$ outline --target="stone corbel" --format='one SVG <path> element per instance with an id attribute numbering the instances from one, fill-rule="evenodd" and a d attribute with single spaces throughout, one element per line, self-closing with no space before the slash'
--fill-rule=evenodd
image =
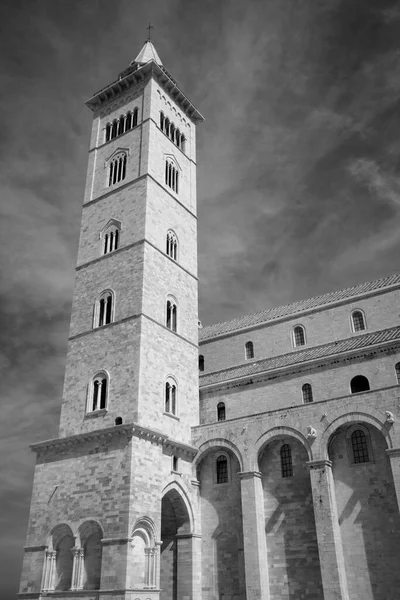
<path id="1" fill-rule="evenodd" d="M 393 413 L 390 411 L 386 411 L 386 421 L 385 421 L 388 426 L 390 426 L 394 423 L 395 419 Z"/>
<path id="2" fill-rule="evenodd" d="M 307 438 L 310 444 L 313 443 L 317 436 L 317 431 L 312 426 L 308 426 L 307 429 Z"/>

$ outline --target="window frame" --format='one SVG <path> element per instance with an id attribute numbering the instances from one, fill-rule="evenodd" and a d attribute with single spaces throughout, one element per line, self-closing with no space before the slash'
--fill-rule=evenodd
<path id="1" fill-rule="evenodd" d="M 178 322 L 179 314 L 179 306 L 177 301 L 175 297 L 170 294 L 166 296 L 165 303 L 165 327 L 170 331 L 174 333 L 178 333 L 179 325 L 179 320 Z M 174 305 L 176 310 L 175 317 L 175 329 L 172 325 L 170 328 L 168 325 L 168 302 L 170 302 Z M 173 321 L 172 324 L 173 325 Z"/>
<path id="2" fill-rule="evenodd" d="M 400 361 L 395 364 L 395 368 L 396 384 L 399 385 L 400 385 Z"/>
<path id="3" fill-rule="evenodd" d="M 349 383 L 350 393 L 352 395 L 363 393 L 365 393 L 371 391 L 371 387 L 370 380 L 366 376 L 362 374 L 359 374 L 352 377 Z M 368 389 L 357 391 L 353 391 L 352 388 L 352 382 L 357 378 L 361 378 L 365 379 L 368 383 Z"/>
<path id="4" fill-rule="evenodd" d="M 302 396 L 303 404 L 309 404 L 314 402 L 314 398 L 312 384 L 309 382 L 305 382 L 302 386 L 301 390 L 302 392 Z M 305 397 L 308 393 L 311 398 L 312 399 L 306 401 Z M 307 392 L 305 392 L 305 388 L 307 388 Z"/>
<path id="5" fill-rule="evenodd" d="M 105 369 L 99 369 L 92 377 L 89 382 L 88 386 L 86 404 L 85 413 L 85 417 L 95 416 L 96 415 L 103 414 L 109 411 L 110 395 L 110 376 L 109 372 Z M 105 406 L 102 408 L 98 408 L 94 409 L 92 408 L 94 400 L 94 383 L 96 379 L 102 377 L 107 381 L 106 389 Z M 100 400 L 101 403 L 101 397 Z"/>
<path id="6" fill-rule="evenodd" d="M 293 463 L 292 450 L 291 445 L 285 442 L 281 446 L 279 452 L 280 459 L 281 477 L 283 479 L 289 479 L 294 476 Z M 283 452 L 285 448 L 285 454 L 288 447 L 289 452 L 284 457 Z M 287 460 L 288 464 L 285 464 Z"/>
<path id="7" fill-rule="evenodd" d="M 168 229 L 167 232 L 165 242 L 166 240 L 165 251 L 166 255 L 170 258 L 175 262 L 178 262 L 179 253 L 179 242 L 178 237 L 176 233 L 173 229 Z M 174 250 L 175 256 L 172 256 L 172 255 L 168 253 L 168 243 L 169 237 L 170 235 L 173 239 L 174 245 Z"/>
<path id="8" fill-rule="evenodd" d="M 217 422 L 221 422 L 226 421 L 226 403 L 221 401 L 217 403 L 217 408 L 216 406 L 217 412 Z M 220 416 L 220 412 L 222 409 L 223 407 L 223 410 L 224 418 L 219 418 Z"/>
<path id="9" fill-rule="evenodd" d="M 115 322 L 115 292 L 111 289 L 103 290 L 96 300 L 93 313 L 93 329 L 97 329 L 105 327 Z M 111 314 L 110 321 L 101 325 L 98 323 L 100 316 L 100 303 L 103 297 L 110 295 L 112 300 L 111 301 Z"/>
<path id="10" fill-rule="evenodd" d="M 100 240 L 100 256 L 106 256 L 115 252 L 121 248 L 122 222 L 116 219 L 110 219 L 100 232 L 99 238 Z M 118 230 L 118 245 L 114 249 L 105 251 L 105 240 L 107 235 L 111 232 L 115 234 Z M 108 241 L 107 244 L 108 247 Z"/>
<path id="11" fill-rule="evenodd" d="M 352 311 L 350 315 L 350 322 L 351 330 L 353 333 L 360 334 L 366 331 L 367 329 L 367 324 L 365 315 L 364 311 L 358 308 L 357 308 L 353 310 Z M 364 325 L 363 329 L 356 329 L 354 321 L 354 315 L 356 314 L 358 313 L 362 316 L 363 324 Z"/>
<path id="12" fill-rule="evenodd" d="M 306 329 L 304 328 L 306 327 L 301 324 L 296 324 L 292 329 L 292 337 L 291 335 L 292 340 L 292 344 L 294 348 L 302 348 L 306 346 L 307 344 Z M 301 329 L 303 333 L 303 337 L 304 343 L 302 344 L 297 344 L 296 341 L 296 331 L 297 329 Z"/>
<path id="13" fill-rule="evenodd" d="M 231 462 L 229 454 L 226 451 L 222 450 L 217 452 L 216 452 L 213 458 L 213 482 L 215 485 L 222 486 L 227 485 L 231 483 Z M 218 482 L 218 459 L 222 457 L 226 458 L 226 476 L 227 480 L 222 482 Z"/>
<path id="14" fill-rule="evenodd" d="M 253 360 L 255 356 L 254 349 L 254 345 L 253 341 L 250 340 L 245 343 L 245 348 L 244 346 L 245 352 L 245 360 Z"/>
<path id="15" fill-rule="evenodd" d="M 371 436 L 370 432 L 366 426 L 360 423 L 354 423 L 349 427 L 347 429 L 345 435 L 346 446 L 348 457 L 348 462 L 351 467 L 357 467 L 370 464 L 375 462 L 374 456 Z M 365 435 L 368 457 L 368 461 L 358 462 L 355 461 L 353 444 L 352 440 L 352 436 L 356 430 L 361 430 Z"/>
<path id="16" fill-rule="evenodd" d="M 179 420 L 178 411 L 178 386 L 176 378 L 172 375 L 168 375 L 164 380 L 163 395 L 163 414 L 165 415 Z M 175 404 L 175 413 L 171 410 L 167 410 L 167 385 L 171 385 L 175 387 L 175 396 L 174 400 Z M 169 402 L 171 403 L 172 398 L 169 398 Z"/>

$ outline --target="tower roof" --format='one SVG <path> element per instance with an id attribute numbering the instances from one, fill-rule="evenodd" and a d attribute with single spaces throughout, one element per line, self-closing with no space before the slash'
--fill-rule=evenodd
<path id="1" fill-rule="evenodd" d="M 141 65 L 145 64 L 151 60 L 155 61 L 159 66 L 163 66 L 161 60 L 151 40 L 147 40 L 140 51 L 135 60 L 131 62 L 131 65 L 135 63 Z"/>

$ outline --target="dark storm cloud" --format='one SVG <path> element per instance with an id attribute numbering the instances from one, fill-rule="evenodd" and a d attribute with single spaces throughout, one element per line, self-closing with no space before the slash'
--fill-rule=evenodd
<path id="1" fill-rule="evenodd" d="M 400 12 L 396 2 L 377 0 L 319 0 L 315 2 L 236 0 L 115 1 L 9 0 L 0 5 L 3 34 L 0 39 L 1 70 L 0 203 L 2 345 L 0 350 L 2 419 L 1 424 L 2 482 L 0 524 L 3 534 L 0 561 L 5 570 L 0 589 L 2 599 L 12 598 L 19 575 L 30 497 L 33 458 L 26 449 L 29 443 L 57 435 L 57 429 L 87 155 L 90 114 L 83 101 L 112 80 L 135 57 L 145 39 L 148 19 L 156 25 L 152 36 L 164 63 L 207 120 L 198 130 L 200 317 L 206 324 L 397 271 L 400 246 L 399 211 L 399 178 Z"/>

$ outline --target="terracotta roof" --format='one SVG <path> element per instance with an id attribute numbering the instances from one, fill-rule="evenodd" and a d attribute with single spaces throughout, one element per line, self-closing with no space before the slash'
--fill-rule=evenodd
<path id="1" fill-rule="evenodd" d="M 375 346 L 392 341 L 400 341 L 400 326 L 380 331 L 359 335 L 343 340 L 292 352 L 287 354 L 277 356 L 264 359 L 259 361 L 251 362 L 245 364 L 200 376 L 200 387 L 232 380 L 282 368 L 300 364 L 309 361 L 328 357 L 347 352 L 368 349 Z"/>
<path id="2" fill-rule="evenodd" d="M 400 284 L 400 274 L 394 274 L 374 281 L 365 283 L 341 290 L 332 292 L 286 305 L 272 308 L 252 314 L 242 316 L 232 320 L 207 326 L 199 330 L 199 343 L 219 336 L 266 323 L 282 318 L 298 314 L 311 309 L 321 307 L 375 291 L 388 287 Z"/>

